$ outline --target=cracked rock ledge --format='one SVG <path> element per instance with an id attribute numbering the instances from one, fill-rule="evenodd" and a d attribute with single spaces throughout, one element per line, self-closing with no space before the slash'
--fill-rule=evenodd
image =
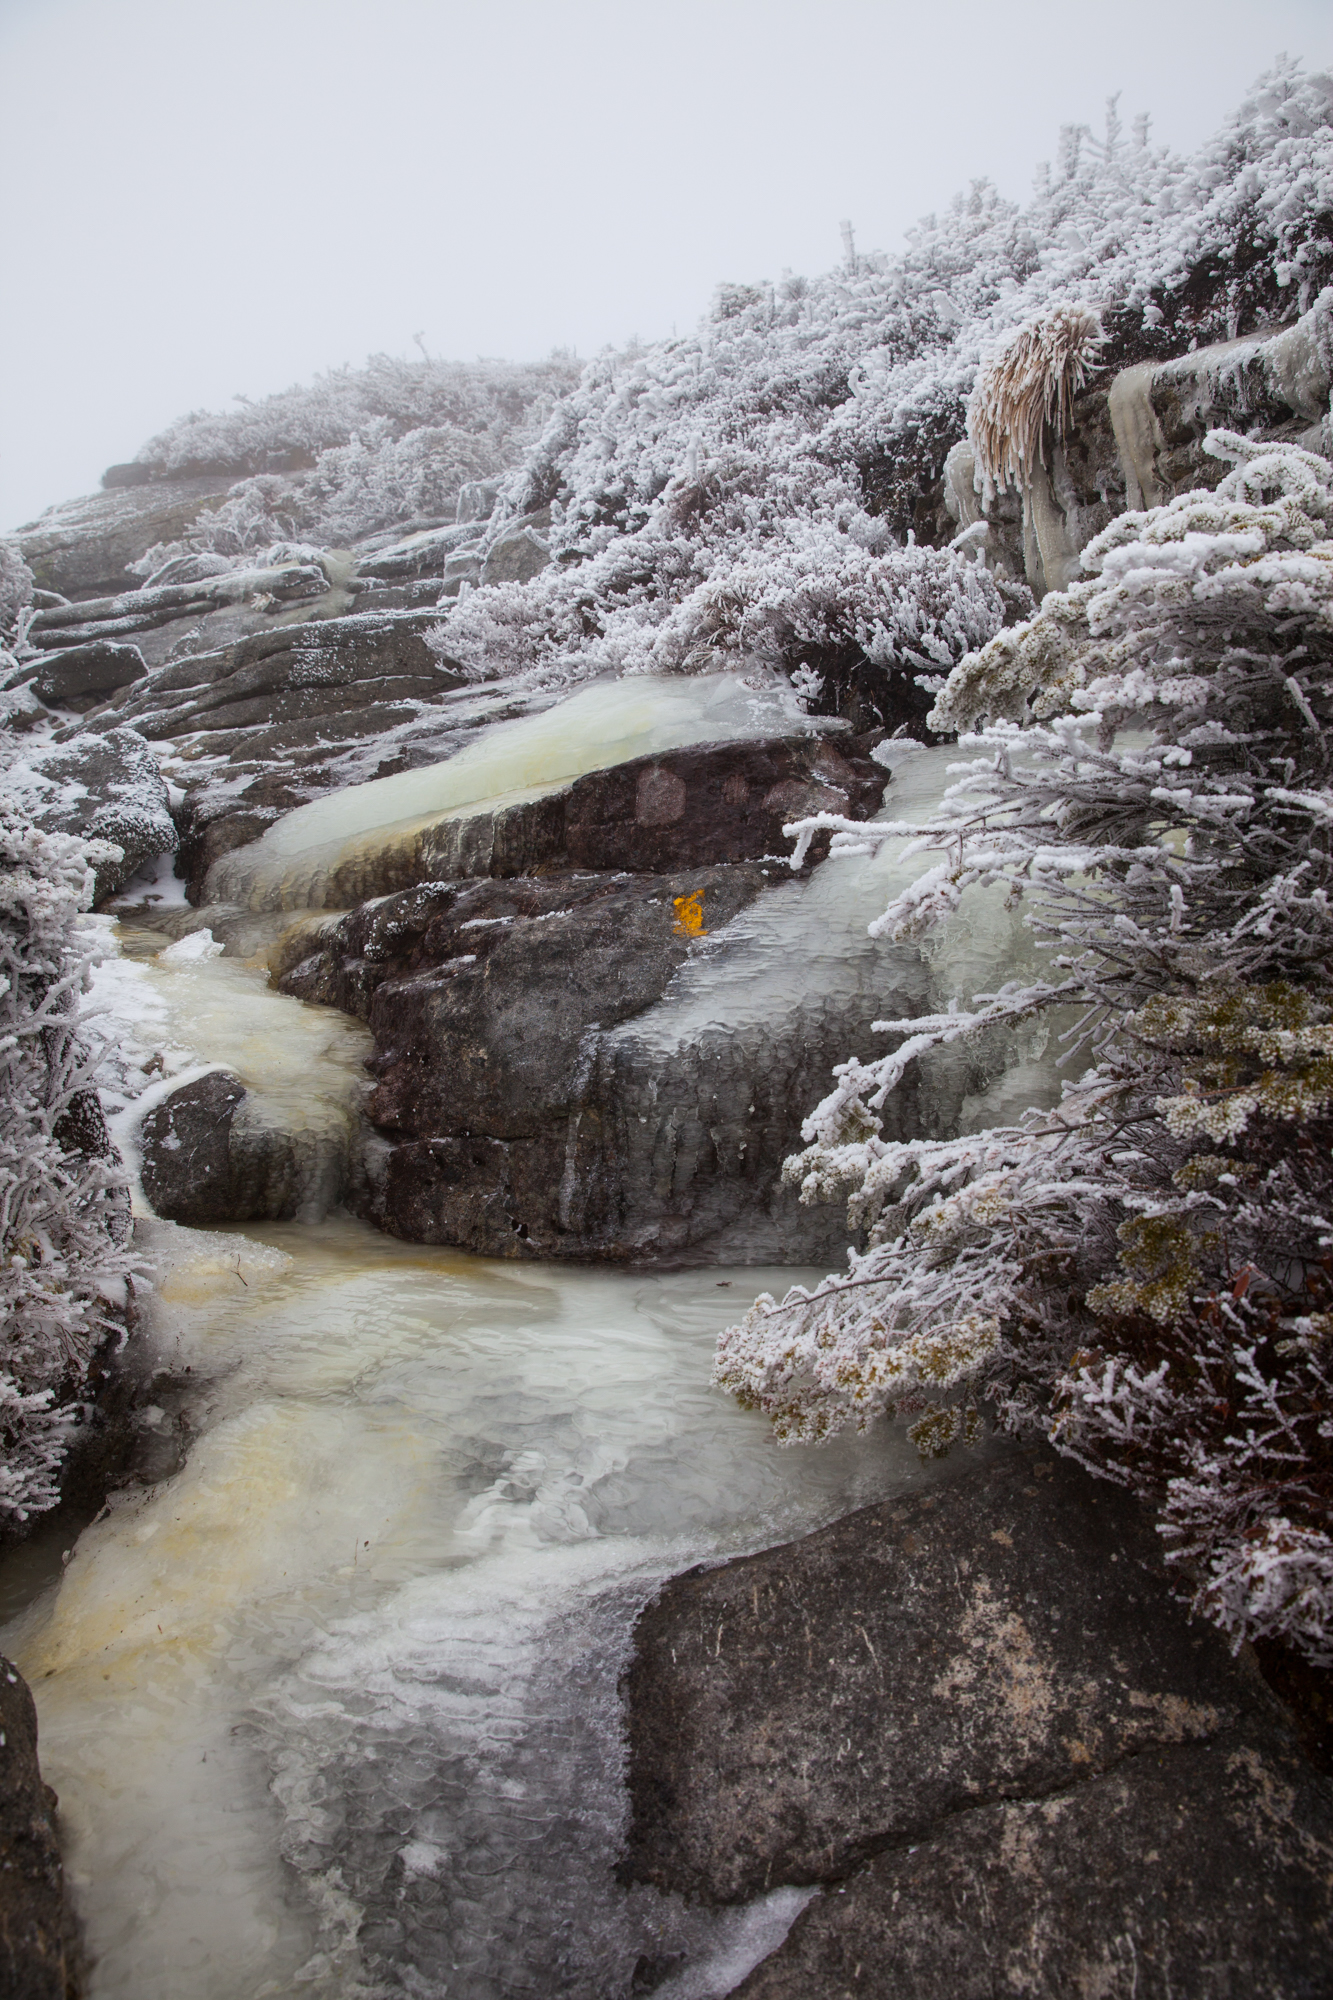
<path id="1" fill-rule="evenodd" d="M 1333 1993 L 1333 1783 L 1306 1761 L 1289 1715 L 1253 1665 L 1173 1598 L 1157 1535 L 1133 1500 L 1045 1450 L 1009 1450 L 946 1484 L 862 1510 L 794 1544 L 673 1578 L 640 1617 L 626 1683 L 631 1811 L 623 1876 L 713 1904 L 743 1902 L 785 1884 L 818 1888 L 785 1940 L 736 1990 L 748 2000 L 839 2000 L 844 1994 L 910 2000 L 986 2000 L 1015 1994 L 1102 2000 L 1291 2000 Z"/>

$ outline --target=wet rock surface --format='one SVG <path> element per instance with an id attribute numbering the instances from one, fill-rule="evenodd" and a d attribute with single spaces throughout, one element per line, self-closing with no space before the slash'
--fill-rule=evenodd
<path id="1" fill-rule="evenodd" d="M 306 1121 L 289 1110 L 285 1117 L 247 1091 L 242 1079 L 225 1070 L 215 1070 L 179 1086 L 144 1116 L 139 1135 L 143 1191 L 155 1214 L 166 1220 L 197 1226 L 248 1220 L 284 1221 L 309 1213 L 325 1214 L 349 1193 L 356 1178 L 351 1134 L 317 1115 Z"/>
<path id="2" fill-rule="evenodd" d="M 603 1049 L 604 1034 L 657 1002 L 677 971 L 775 879 L 788 879 L 781 825 L 793 816 L 823 809 L 862 818 L 878 804 L 886 776 L 877 764 L 815 738 L 696 747 L 626 762 L 486 822 L 453 821 L 424 835 L 412 869 L 491 879 L 432 883 L 363 907 L 324 934 L 317 950 L 286 970 L 279 983 L 296 997 L 338 1006 L 367 1020 L 377 1040 L 369 1114 L 388 1145 L 373 1166 L 372 1215 L 392 1234 L 499 1255 L 673 1258 L 741 1225 L 759 1200 L 767 1234 L 821 1247 L 842 1220 L 800 1207 L 777 1183 L 782 1159 L 797 1138 L 802 1103 L 768 1036 L 729 1038 L 723 1069 L 694 1050 L 667 1063 Z M 801 1081 L 813 1089 L 840 1053 L 848 1022 L 840 1015 L 824 1036 L 786 1023 Z"/>
<path id="3" fill-rule="evenodd" d="M 377 1039 L 368 1114 L 390 1145 L 377 1170 L 373 1214 L 383 1227 L 410 1240 L 454 1244 L 491 1254 L 588 1254 L 587 1230 L 570 1229 L 569 1124 L 589 1067 L 580 1058 L 586 1036 L 648 1007 L 696 945 L 702 918 L 724 924 L 761 891 L 765 875 L 754 865 L 626 877 L 592 874 L 431 885 L 362 911 L 340 927 L 337 951 L 320 953 L 295 968 L 280 983 L 298 997 L 335 1003 L 367 1019 Z"/>
<path id="4" fill-rule="evenodd" d="M 0 1989 L 8 2000 L 75 2000 L 81 1989 L 73 1920 L 66 1905 L 56 1817 L 57 1796 L 42 1782 L 37 1757 L 37 1720 L 31 1693 L 15 1667 L 0 1655 Z"/>
<path id="5" fill-rule="evenodd" d="M 155 1214 L 170 1221 L 206 1224 L 231 1219 L 234 1196 L 230 1156 L 231 1130 L 235 1115 L 247 1092 L 239 1077 L 218 1069 L 180 1086 L 146 1114 L 140 1127 L 141 1177 L 144 1193 Z"/>
<path id="6" fill-rule="evenodd" d="M 1198 1749 L 1170 1747 L 1134 1759 L 1098 1781 L 1033 1800 L 988 1805 L 955 1820 L 915 1847 L 887 1854 L 806 1908 L 784 1945 L 735 1990 L 747 2000 L 815 2000 L 848 1994 L 914 2000 L 987 2000 L 1016 1993 L 1058 2000 L 1080 1994 L 1135 1995 L 1137 2000 L 1313 2000 L 1326 1993 L 1330 1945 L 1328 1799 L 1309 1769 L 1280 1742 L 1260 1748 L 1250 1739 L 1221 1737 Z"/>
<path id="7" fill-rule="evenodd" d="M 1324 1990 L 1333 1876 L 1333 1787 L 1304 1761 L 1288 1716 L 1253 1668 L 1171 1598 L 1156 1536 L 1134 1502 L 1046 1452 L 1012 1450 L 948 1485 L 856 1513 L 795 1545 L 675 1578 L 641 1617 L 627 1683 L 632 1811 L 625 1874 L 706 1901 L 740 1901 L 785 1883 L 831 1884 L 742 1990 L 765 1995 L 1074 1993 L 1311 1994 Z"/>

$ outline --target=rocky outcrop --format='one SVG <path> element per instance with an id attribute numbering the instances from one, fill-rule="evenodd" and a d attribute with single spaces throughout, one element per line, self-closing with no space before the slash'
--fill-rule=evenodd
<path id="1" fill-rule="evenodd" d="M 45 705 L 83 711 L 102 704 L 114 691 L 146 676 L 147 670 L 140 648 L 128 643 L 101 639 L 45 656 L 27 670 L 34 691 Z"/>
<path id="2" fill-rule="evenodd" d="M 0 1655 L 0 1989 L 8 2000 L 76 2000 L 81 1988 L 74 1924 L 65 1901 L 54 1792 L 42 1782 L 37 1757 L 37 1717 L 31 1694 L 15 1667 Z"/>
<path id="3" fill-rule="evenodd" d="M 635 1227 L 635 1189 L 625 1188 L 618 1223 L 591 1230 L 570 1209 L 584 1200 L 581 1178 L 569 1165 L 571 1119 L 578 1119 L 586 1037 L 649 1006 L 697 944 L 696 915 L 724 924 L 758 894 L 765 880 L 759 867 L 742 865 L 635 877 L 567 876 L 416 892 L 409 923 L 423 925 L 415 950 L 428 967 L 377 985 L 368 1016 L 378 1044 L 368 1113 L 389 1144 L 377 1167 L 373 1214 L 383 1227 L 410 1240 L 455 1244 L 494 1255 L 629 1255 Z M 409 915 L 399 905 L 386 915 L 392 925 Z"/>
<path id="4" fill-rule="evenodd" d="M 912 2000 L 984 2000 L 1015 1993 L 1051 2000 L 1084 1994 L 1133 1995 L 1136 2000 L 1315 2000 L 1326 1992 L 1329 1938 L 1327 1796 L 1289 1747 L 1221 1740 L 1202 1750 L 1165 1747 L 1092 1783 L 1037 1799 L 994 1803 L 952 1822 L 918 1846 L 885 1855 L 802 1913 L 784 1945 L 734 1990 L 739 2000 L 819 2000 L 849 1994 Z"/>
<path id="5" fill-rule="evenodd" d="M 129 590 L 85 602 L 49 605 L 37 611 L 28 634 L 29 644 L 47 651 L 101 639 L 122 638 L 128 634 L 147 635 L 154 629 L 206 617 L 221 607 L 251 604 L 261 608 L 323 596 L 330 587 L 323 567 L 317 563 L 287 562 L 278 565 L 233 569 Z"/>
<path id="6" fill-rule="evenodd" d="M 131 488 L 121 486 L 57 506 L 18 532 L 23 554 L 40 588 L 74 600 L 91 599 L 125 589 L 127 568 L 158 543 L 169 543 L 187 532 L 210 501 L 219 502 L 233 481 L 226 473 L 139 483 Z"/>
<path id="7" fill-rule="evenodd" d="M 177 838 L 167 787 L 152 749 L 134 729 L 119 726 L 99 735 L 80 731 L 32 754 L 17 790 L 27 812 L 44 831 L 72 834 L 116 843 L 122 858 L 97 865 L 95 898 L 99 903 L 118 891 L 149 859 L 176 850 Z"/>
<path id="8" fill-rule="evenodd" d="M 625 1876 L 710 1902 L 742 1901 L 782 1884 L 824 1885 L 782 1946 L 740 1990 L 767 1996 L 879 1993 L 917 2000 L 1011 1992 L 1311 1996 L 1323 1990 L 1333 1917 L 1333 1787 L 1304 1761 L 1288 1716 L 1252 1667 L 1173 1601 L 1152 1526 L 1127 1497 L 1044 1451 L 1009 1450 L 954 1481 L 859 1512 L 796 1544 L 674 1579 L 640 1618 L 627 1683 L 631 1813 Z"/>
<path id="9" fill-rule="evenodd" d="M 676 972 L 775 879 L 787 879 L 782 822 L 821 808 L 861 818 L 877 806 L 886 774 L 869 760 L 813 737 L 695 746 L 591 773 L 560 792 L 482 821 L 452 821 L 429 831 L 412 862 L 426 884 L 364 907 L 320 933 L 318 949 L 286 967 L 278 983 L 300 998 L 338 1006 L 367 1020 L 377 1040 L 369 1113 L 386 1145 L 373 1159 L 371 1213 L 393 1234 L 495 1254 L 659 1259 L 697 1249 L 774 1197 L 782 1157 L 795 1138 L 803 1098 L 790 1098 L 773 1072 L 771 1037 L 731 1047 L 743 1054 L 726 1084 L 706 1057 L 661 1064 L 607 1053 L 603 1037 L 659 1000 Z M 781 1194 L 776 1202 L 794 1237 L 827 1236 L 829 1222 Z M 799 1034 L 799 1063 L 833 1062 L 832 1040 L 849 1026 L 839 1014 L 824 1037 Z"/>
<path id="10" fill-rule="evenodd" d="M 210 865 L 222 855 L 256 838 L 281 814 L 343 779 L 338 762 L 370 742 L 384 746 L 356 776 L 385 775 L 401 762 L 394 732 L 415 723 L 459 683 L 459 677 L 441 666 L 421 635 L 431 616 L 371 613 L 281 626 L 247 635 L 233 645 L 171 661 L 130 684 L 88 721 L 93 729 L 109 730 L 128 722 L 150 741 L 172 744 L 185 759 L 227 757 L 225 782 L 191 786 L 179 813 L 182 836 L 180 870 L 197 900 Z"/>

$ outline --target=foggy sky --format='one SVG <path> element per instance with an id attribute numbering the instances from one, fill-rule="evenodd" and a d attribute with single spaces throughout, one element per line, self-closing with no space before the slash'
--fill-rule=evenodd
<path id="1" fill-rule="evenodd" d="M 83 491 L 179 413 L 267 393 L 375 351 L 455 357 L 538 357 L 561 345 L 581 353 L 694 325 L 718 282 L 824 270 L 840 259 L 839 222 L 852 219 L 859 249 L 893 249 L 916 219 L 983 174 L 1020 201 L 1067 121 L 1102 126 L 1106 95 L 1119 89 L 1122 121 L 1151 112 L 1154 140 L 1192 150 L 1282 49 L 1316 69 L 1333 62 L 1333 3 L 1316 0 L 1121 0 L 1095 7 L 1026 0 L 473 0 L 0 0 L 0 173 L 6 277 L 0 323 L 0 529 Z"/>

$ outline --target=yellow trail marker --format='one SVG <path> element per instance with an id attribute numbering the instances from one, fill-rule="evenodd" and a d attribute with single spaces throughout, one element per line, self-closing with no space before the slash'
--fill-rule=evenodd
<path id="1" fill-rule="evenodd" d="M 692 936 L 706 935 L 703 923 L 703 891 L 699 890 L 690 895 L 673 898 L 676 915 L 675 931 Z"/>

